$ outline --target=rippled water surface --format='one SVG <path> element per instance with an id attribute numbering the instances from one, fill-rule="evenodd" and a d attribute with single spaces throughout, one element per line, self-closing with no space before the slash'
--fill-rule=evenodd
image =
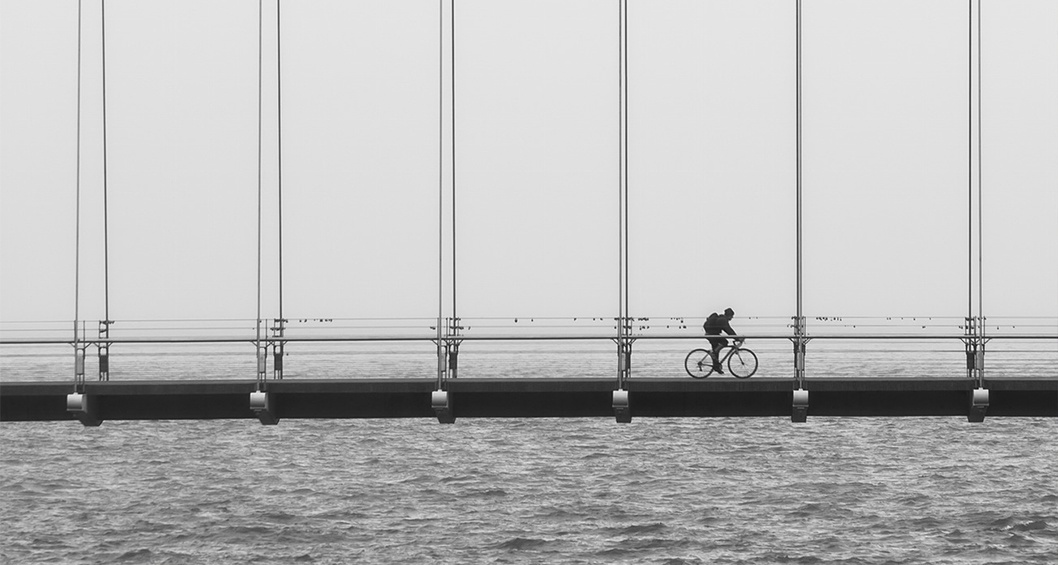
<path id="1" fill-rule="evenodd" d="M 813 418 L 799 426 L 782 419 L 639 419 L 622 426 L 610 420 L 462 420 L 451 426 L 425 420 L 285 421 L 271 428 L 252 421 L 158 422 L 107 422 L 95 429 L 72 423 L 6 423 L 0 426 L 2 453 L 0 557 L 4 563 L 344 563 L 349 562 L 568 563 L 1054 563 L 1058 550 L 1057 422 L 1047 419 L 991 419 L 980 425 L 944 418 L 886 420 Z"/>
<path id="2" fill-rule="evenodd" d="M 430 420 L 284 420 L 277 426 L 262 426 L 256 421 L 106 422 L 94 429 L 72 422 L 0 424 L 0 563 L 541 563 L 1058 563 L 1058 419 L 991 418 L 977 425 L 958 418 L 810 418 L 807 424 L 792 424 L 788 418 L 724 419 L 635 419 L 628 425 L 608 419 L 460 420 L 453 426 Z M 611 376 L 614 365 L 610 347 L 527 351 L 501 344 L 481 355 L 468 346 L 464 376 Z M 114 378 L 223 378 L 253 374 L 252 360 L 220 348 L 200 351 L 129 351 L 114 359 Z M 289 358 L 290 377 L 423 376 L 436 366 L 428 347 L 412 356 L 385 351 L 332 352 L 303 347 Z M 884 353 L 844 352 L 813 364 L 813 375 L 880 375 L 897 366 L 933 375 L 959 376 L 963 370 L 959 351 L 934 368 Z M 69 354 L 36 350 L 5 352 L 1 367 L 5 381 L 69 379 Z M 690 343 L 682 342 L 668 348 L 647 348 L 635 358 L 636 378 L 682 375 L 682 357 Z M 762 375 L 788 375 L 788 351 L 761 345 Z M 1048 351 L 1032 374 L 1054 376 Z"/>

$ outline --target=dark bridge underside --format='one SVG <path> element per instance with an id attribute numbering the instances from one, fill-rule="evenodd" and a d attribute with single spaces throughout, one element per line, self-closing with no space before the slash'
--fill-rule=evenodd
<path id="1" fill-rule="evenodd" d="M 254 380 L 214 381 L 119 381 L 86 383 L 85 393 L 91 402 L 91 420 L 250 419 L 261 416 L 250 408 L 249 396 L 257 387 Z M 447 387 L 452 418 L 614 417 L 613 396 L 614 382 L 608 379 L 519 379 L 466 379 L 451 381 Z M 430 399 L 437 381 L 429 379 L 300 380 L 268 381 L 271 415 L 277 418 L 436 418 Z M 790 417 L 794 388 L 791 380 L 777 379 L 732 380 L 644 379 L 627 382 L 631 417 Z M 971 410 L 973 381 L 965 379 L 818 379 L 805 382 L 810 394 L 808 416 L 967 416 Z M 73 383 L 0 383 L 0 421 L 52 421 L 86 419 L 67 410 L 66 396 L 73 391 Z M 985 382 L 989 393 L 987 416 L 1058 417 L 1058 379 L 1000 379 Z"/>

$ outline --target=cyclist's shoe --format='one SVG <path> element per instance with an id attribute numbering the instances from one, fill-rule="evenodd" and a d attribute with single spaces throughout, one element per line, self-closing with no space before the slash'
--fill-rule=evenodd
<path id="1" fill-rule="evenodd" d="M 714 366 L 713 369 L 715 372 L 722 375 L 724 372 L 720 366 Z"/>

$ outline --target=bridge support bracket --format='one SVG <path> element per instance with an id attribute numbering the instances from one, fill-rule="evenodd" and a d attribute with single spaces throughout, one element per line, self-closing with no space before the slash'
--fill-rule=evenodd
<path id="1" fill-rule="evenodd" d="M 93 398 L 86 394 L 76 392 L 67 395 L 66 401 L 67 411 L 72 413 L 85 427 L 92 427 L 99 426 L 103 421 L 98 417 L 95 402 Z"/>
<path id="2" fill-rule="evenodd" d="M 803 423 L 807 421 L 808 410 L 809 406 L 809 391 L 802 388 L 798 388 L 793 391 L 791 421 L 795 423 Z"/>
<path id="3" fill-rule="evenodd" d="M 250 392 L 250 406 L 261 423 L 265 425 L 278 425 L 279 419 L 275 409 L 275 400 L 270 393 L 263 391 Z"/>
<path id="4" fill-rule="evenodd" d="M 619 389 L 612 392 L 612 405 L 617 423 L 630 423 L 632 418 L 630 407 L 629 391 L 623 389 Z"/>
<path id="5" fill-rule="evenodd" d="M 448 391 L 440 390 L 436 390 L 431 393 L 431 405 L 437 417 L 439 423 L 444 424 L 453 424 L 455 421 L 455 416 L 452 408 L 450 396 Z"/>
<path id="6" fill-rule="evenodd" d="M 968 421 L 974 423 L 983 422 L 989 405 L 989 390 L 984 388 L 975 388 L 972 393 L 970 410 L 968 414 Z"/>

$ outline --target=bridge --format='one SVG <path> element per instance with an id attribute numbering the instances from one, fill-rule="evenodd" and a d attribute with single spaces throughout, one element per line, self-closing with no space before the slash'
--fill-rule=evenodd
<path id="1" fill-rule="evenodd" d="M 300 287 L 291 284 L 291 205 L 308 199 L 310 181 L 292 182 L 283 3 L 257 7 L 254 313 L 240 319 L 138 319 L 135 312 L 111 308 L 112 280 L 137 280 L 143 270 L 128 242 L 147 235 L 127 227 L 141 210 L 119 209 L 114 192 L 129 200 L 141 187 L 111 178 L 115 168 L 132 165 L 112 154 L 115 54 L 107 35 L 127 21 L 108 14 L 105 0 L 94 20 L 77 10 L 75 135 L 77 152 L 66 204 L 75 210 L 68 242 L 73 263 L 71 319 L 58 322 L 0 321 L 0 421 L 77 421 L 89 427 L 109 420 L 258 419 L 262 424 L 304 418 L 436 418 L 440 423 L 470 418 L 605 417 L 629 423 L 634 417 L 1058 417 L 1058 313 L 1045 303 L 1038 317 L 986 307 L 988 296 L 1018 295 L 1022 288 L 990 273 L 985 249 L 1003 248 L 1003 229 L 1016 227 L 1035 201 L 1024 202 L 1017 215 L 985 196 L 982 3 L 968 2 L 969 11 L 950 18 L 965 29 L 965 134 L 954 140 L 966 158 L 935 175 L 958 179 L 907 197 L 912 208 L 921 194 L 945 200 L 958 241 L 921 228 L 922 237 L 899 241 L 894 233 L 908 228 L 901 218 L 883 235 L 864 228 L 806 240 L 805 230 L 824 221 L 805 202 L 805 93 L 800 0 L 788 13 L 791 43 L 775 49 L 788 56 L 791 151 L 767 162 L 789 164 L 789 181 L 765 195 L 790 206 L 780 227 L 754 224 L 768 242 L 754 249 L 780 245 L 793 268 L 769 291 L 789 297 L 775 315 L 739 318 L 739 337 L 760 348 L 761 372 L 748 379 L 692 379 L 681 367 L 685 351 L 701 346 L 702 314 L 649 316 L 641 305 L 647 297 L 668 292 L 664 284 L 636 286 L 652 268 L 649 251 L 671 246 L 692 259 L 680 275 L 683 301 L 699 300 L 697 284 L 715 296 L 733 290 L 710 277 L 711 262 L 734 267 L 754 262 L 751 254 L 718 250 L 743 236 L 671 231 L 675 221 L 655 211 L 668 200 L 669 212 L 734 201 L 750 210 L 761 200 L 725 200 L 725 189 L 713 187 L 683 202 L 636 167 L 636 11 L 624 0 L 613 5 L 611 130 L 599 134 L 612 149 L 612 168 L 592 171 L 602 189 L 583 189 L 586 205 L 576 213 L 536 219 L 533 232 L 509 239 L 534 240 L 543 232 L 559 232 L 559 218 L 605 216 L 580 232 L 567 228 L 543 254 L 543 263 L 581 245 L 586 234 L 609 233 L 592 239 L 590 256 L 608 273 L 574 293 L 585 300 L 604 293 L 609 307 L 592 303 L 587 316 L 488 317 L 468 305 L 467 247 L 479 252 L 479 262 L 494 271 L 511 270 L 506 254 L 473 247 L 494 234 L 465 217 L 473 209 L 490 227 L 519 219 L 464 172 L 472 148 L 480 150 L 496 139 L 482 133 L 472 144 L 473 122 L 457 102 L 471 97 L 473 73 L 460 74 L 468 55 L 460 41 L 477 16 L 440 1 L 430 24 L 438 42 L 426 53 L 437 66 L 428 137 L 436 142 L 436 182 L 416 194 L 430 220 L 412 244 L 387 253 L 417 268 L 393 271 L 431 279 L 429 309 L 419 308 L 412 319 L 297 317 L 289 302 L 313 292 L 303 268 Z M 900 242 L 881 260 L 904 270 L 910 246 L 933 243 L 938 255 L 957 258 L 939 270 L 945 315 L 866 317 L 810 315 L 821 309 L 819 281 L 842 271 L 805 261 L 805 251 L 853 238 Z M 398 224 L 408 209 L 373 199 L 391 186 L 373 189 L 345 211 L 365 224 L 378 209 L 397 209 L 393 217 L 374 226 Z M 87 86 L 97 86 L 99 135 L 94 143 L 84 139 Z M 1054 231 L 1054 215 L 1043 216 L 1041 251 L 1028 262 L 1053 268 L 1047 237 Z M 97 181 L 90 191 L 82 155 L 99 154 Z M 124 269 L 112 266 L 116 241 L 125 250 Z M 995 181 L 995 193 L 1011 198 L 1014 184 Z M 591 183 L 579 179 L 554 194 L 564 196 Z M 333 359 L 326 368 L 313 365 L 312 351 Z M 114 216 L 126 218 L 126 230 L 115 238 Z M 206 294 L 197 302 L 225 306 L 223 298 Z M 175 347 L 188 365 L 158 369 L 172 363 Z M 513 369 L 493 351 L 498 344 L 518 367 Z M 66 250 L 39 250 L 39 258 L 65 256 Z M 191 283 L 195 262 L 173 286 Z M 343 239 L 330 235 L 315 243 L 315 250 Z M 533 293 L 528 284 L 509 291 L 520 298 Z M 580 255 L 551 267 L 553 272 L 576 264 Z M 805 308 L 805 291 L 816 289 L 817 301 Z M 126 146 L 145 132 L 124 130 Z M 570 357 L 562 367 L 549 366 L 551 357 Z M 914 263 L 919 270 L 937 261 L 927 256 Z M 228 240 L 208 241 L 200 255 Z M 371 279 L 375 273 L 367 266 L 356 275 Z M 643 249 L 650 236 L 665 244 Z M 95 69 L 81 59 L 98 54 Z"/>
<path id="2" fill-rule="evenodd" d="M 74 359 L 82 372 L 106 370 L 105 379 L 55 380 L 66 364 L 71 344 L 38 325 L 39 337 L 3 340 L 4 351 L 29 352 L 24 358 L 5 362 L 5 379 L 0 382 L 0 421 L 78 421 L 91 426 L 110 420 L 256 419 L 270 425 L 285 419 L 340 418 L 434 418 L 443 423 L 475 418 L 613 418 L 618 422 L 657 417 L 783 417 L 799 423 L 813 417 L 900 417 L 959 416 L 978 422 L 987 417 L 1058 417 L 1058 382 L 1053 345 L 1058 338 L 1044 331 L 1052 320 L 1025 319 L 992 328 L 989 350 L 993 362 L 987 375 L 977 378 L 984 366 L 967 335 L 948 331 L 965 322 L 957 319 L 901 320 L 811 320 L 812 368 L 800 381 L 786 377 L 793 336 L 769 329 L 781 327 L 782 319 L 749 319 L 742 323 L 762 365 L 749 379 L 715 375 L 693 380 L 681 366 L 686 350 L 703 345 L 699 319 L 641 319 L 626 329 L 636 353 L 618 348 L 614 320 L 593 319 L 469 320 L 456 337 L 449 328 L 438 357 L 430 320 L 287 320 L 283 342 L 268 340 L 269 356 L 255 359 L 256 341 L 252 332 L 224 337 L 202 335 L 231 330 L 232 321 L 188 324 L 148 322 L 118 324 L 105 342 L 91 337 L 84 344 L 118 356 Z M 232 377 L 252 373 L 258 361 L 268 373 L 264 379 Z M 241 326 L 251 329 L 255 320 L 241 320 Z M 10 382 L 11 374 L 33 377 Z"/>
<path id="3" fill-rule="evenodd" d="M 453 423 L 459 418 L 614 418 L 619 422 L 630 422 L 633 417 L 785 417 L 804 423 L 809 413 L 814 417 L 900 417 L 959 416 L 977 423 L 988 417 L 1058 417 L 1058 379 L 986 379 L 983 389 L 964 379 L 824 379 L 808 381 L 802 390 L 784 379 L 729 380 L 651 379 L 628 381 L 622 395 L 614 392 L 612 383 L 598 379 L 468 379 L 448 383 L 444 392 L 439 394 L 432 379 L 289 380 L 272 382 L 263 398 L 254 381 L 119 381 L 90 383 L 74 396 L 68 383 L 0 383 L 0 418 L 4 421 L 50 421 L 77 420 L 90 427 L 108 420 L 256 419 L 274 425 L 281 419 L 354 418 L 437 418 L 440 423 Z"/>

